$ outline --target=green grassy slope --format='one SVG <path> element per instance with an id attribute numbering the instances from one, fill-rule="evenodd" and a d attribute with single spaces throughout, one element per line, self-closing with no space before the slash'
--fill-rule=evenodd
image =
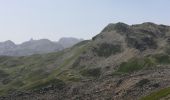
<path id="1" fill-rule="evenodd" d="M 30 90 L 37 89 L 41 87 L 46 86 L 49 84 L 55 83 L 66 83 L 72 81 L 77 81 L 81 79 L 81 77 L 78 72 L 74 71 L 76 70 L 71 69 L 71 65 L 80 54 L 81 53 L 86 49 L 88 41 L 85 41 L 78 44 L 71 48 L 56 53 L 52 53 L 41 55 L 34 55 L 26 57 L 11 57 L 1 56 L 0 59 L 0 95 L 6 94 L 7 93 L 11 91 Z"/>
<path id="2" fill-rule="evenodd" d="M 168 96 L 170 93 L 170 87 L 168 88 L 162 89 L 158 91 L 152 93 L 147 96 L 142 98 L 141 100 L 159 100 L 164 97 Z"/>

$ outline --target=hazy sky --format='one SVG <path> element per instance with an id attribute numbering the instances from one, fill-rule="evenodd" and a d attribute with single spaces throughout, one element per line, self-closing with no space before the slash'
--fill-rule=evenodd
<path id="1" fill-rule="evenodd" d="M 57 40 L 61 37 L 75 37 L 88 39 L 97 34 L 109 23 L 124 22 L 130 24 L 140 23 L 145 22 L 151 21 L 152 22 L 170 25 L 170 0 L 0 0 L 0 41 L 11 40 L 17 43 L 20 43 L 27 40 L 31 38 L 38 39 L 43 38 L 47 38 L 53 40 Z"/>

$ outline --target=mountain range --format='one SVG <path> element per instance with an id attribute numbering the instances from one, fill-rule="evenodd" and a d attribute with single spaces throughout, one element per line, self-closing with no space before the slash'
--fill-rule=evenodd
<path id="1" fill-rule="evenodd" d="M 79 42 L 83 40 L 82 39 L 70 38 L 62 38 L 57 42 L 51 41 L 47 39 L 33 40 L 32 38 L 31 40 L 18 45 L 13 42 L 9 40 L 4 42 L 0 42 L 0 55 L 13 56 L 26 56 L 34 54 L 40 54 L 53 52 L 60 51 L 66 48 L 70 47 Z"/>
<path id="2" fill-rule="evenodd" d="M 148 22 L 140 24 L 130 25 L 124 23 L 118 22 L 120 23 L 112 23 L 106 26 L 99 34 L 95 36 L 90 40 L 86 40 L 79 43 L 69 48 L 56 52 L 44 54 L 39 54 L 28 56 L 15 57 L 1 56 L 0 59 L 0 99 L 5 100 L 168 100 L 170 95 L 170 77 L 169 79 L 170 71 L 170 26 L 164 25 L 159 25 L 154 23 Z"/>

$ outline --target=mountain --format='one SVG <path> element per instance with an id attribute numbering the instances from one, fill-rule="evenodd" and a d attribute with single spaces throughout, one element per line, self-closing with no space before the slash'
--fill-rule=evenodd
<path id="1" fill-rule="evenodd" d="M 159 25 L 149 22 L 133 25 L 128 25 L 124 23 L 108 24 L 101 32 L 90 40 L 83 41 L 71 47 L 55 53 L 44 54 L 34 55 L 23 57 L 14 57 L 0 56 L 0 94 L 2 100 L 10 100 L 11 98 L 14 100 L 58 100 L 160 100 L 168 100 L 170 93 L 170 77 L 169 79 L 170 71 L 170 26 L 163 25 Z"/>
<path id="2" fill-rule="evenodd" d="M 1 48 L 0 52 L 5 51 L 7 49 L 12 49 L 16 47 L 15 43 L 13 43 L 13 42 L 9 40 L 2 43 L 1 41 L 0 46 L 0 50 Z"/>
<path id="3" fill-rule="evenodd" d="M 0 43 L 0 55 L 13 56 L 26 56 L 34 54 L 40 54 L 54 52 L 64 50 L 62 49 L 70 47 L 79 42 L 81 41 L 83 41 L 75 38 L 63 38 L 58 42 L 54 42 L 47 39 L 33 40 L 31 38 L 31 40 L 18 45 L 17 45 L 11 41 L 7 41 L 3 42 Z"/>
<path id="4" fill-rule="evenodd" d="M 57 42 L 60 44 L 65 48 L 68 48 L 74 45 L 75 44 L 76 44 L 81 41 L 83 41 L 83 39 L 71 38 L 62 38 Z"/>

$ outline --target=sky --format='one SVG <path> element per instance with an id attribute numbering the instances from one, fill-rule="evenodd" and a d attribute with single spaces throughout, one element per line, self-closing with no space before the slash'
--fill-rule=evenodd
<path id="1" fill-rule="evenodd" d="M 159 24 L 163 24 L 170 25 L 170 0 L 0 0 L 0 41 L 12 40 L 16 43 L 20 43 L 24 41 L 27 41 L 32 38 L 35 39 L 40 39 L 44 38 L 49 39 L 55 41 L 62 37 L 74 37 L 79 38 L 90 39 L 101 31 L 107 24 L 112 23 L 123 22 L 129 24 L 137 24 L 145 22 L 153 22 Z"/>

